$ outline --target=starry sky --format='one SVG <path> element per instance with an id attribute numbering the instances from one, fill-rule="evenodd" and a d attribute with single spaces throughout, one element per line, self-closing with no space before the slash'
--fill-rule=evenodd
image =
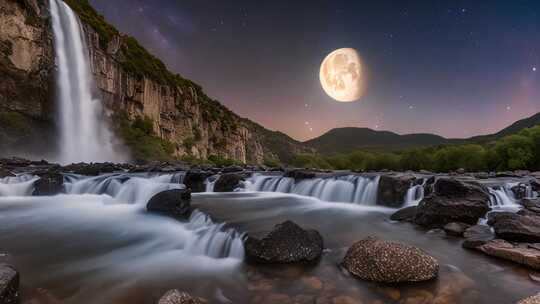
<path id="1" fill-rule="evenodd" d="M 298 140 L 306 140 L 320 135 L 332 128 L 350 126 L 393 131 L 399 133 L 433 133 L 449 137 L 464 137 L 495 132 L 517 120 L 540 112 L 540 1 L 498 1 L 494 0 L 458 1 L 380 1 L 304 0 L 292 1 L 242 0 L 238 1 L 202 0 L 90 0 L 96 9 L 121 31 L 137 38 L 140 43 L 165 62 L 170 69 L 202 85 L 207 95 L 218 100 L 238 114 L 251 119 L 270 129 L 282 131 Z M 354 47 L 362 58 L 368 78 L 366 94 L 359 102 L 338 103 L 325 94 L 319 82 L 319 68 L 324 57 L 336 48 Z"/>

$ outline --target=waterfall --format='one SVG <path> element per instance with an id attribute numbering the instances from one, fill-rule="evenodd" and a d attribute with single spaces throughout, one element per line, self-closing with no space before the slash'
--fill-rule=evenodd
<path id="1" fill-rule="evenodd" d="M 115 152 L 113 145 L 113 136 L 107 127 L 107 123 L 103 118 L 103 111 L 100 100 L 92 98 L 93 78 L 90 67 L 88 51 L 83 34 L 81 23 L 73 11 L 62 0 L 50 0 L 50 8 L 55 42 L 56 60 L 58 67 L 56 82 L 58 90 L 57 103 L 59 123 L 59 162 L 66 163 L 100 161 L 123 161 Z"/>
<path id="2" fill-rule="evenodd" d="M 34 182 L 39 178 L 32 175 L 17 175 L 19 176 L 0 178 L 0 196 L 27 196 L 32 194 L 34 187 Z"/>
<path id="3" fill-rule="evenodd" d="M 354 175 L 349 175 L 325 178 L 304 179 L 297 182 L 292 178 L 280 176 L 267 176 L 258 174 L 254 174 L 250 181 L 246 185 L 246 190 L 251 191 L 278 192 L 314 197 L 324 201 L 350 203 L 365 205 L 376 205 L 379 177 L 366 177 Z"/>

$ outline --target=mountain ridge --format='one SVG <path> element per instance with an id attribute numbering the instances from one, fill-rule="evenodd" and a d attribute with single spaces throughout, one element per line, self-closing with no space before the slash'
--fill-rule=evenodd
<path id="1" fill-rule="evenodd" d="M 519 120 L 493 134 L 481 135 L 465 138 L 447 138 L 439 135 L 428 133 L 422 133 L 400 134 L 390 131 L 380 131 L 367 128 L 348 127 L 332 129 L 318 137 L 302 142 L 315 149 L 322 154 L 347 153 L 356 150 L 386 150 L 395 151 L 409 148 L 468 143 L 481 143 L 488 142 L 509 135 L 513 134 L 525 128 L 531 127 L 540 124 L 540 112 L 531 116 Z"/>

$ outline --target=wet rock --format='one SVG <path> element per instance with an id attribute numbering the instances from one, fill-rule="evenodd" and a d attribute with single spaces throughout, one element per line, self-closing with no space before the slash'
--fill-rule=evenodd
<path id="1" fill-rule="evenodd" d="M 521 203 L 526 210 L 536 213 L 540 215 L 540 199 L 536 198 L 538 199 L 523 199 Z"/>
<path id="2" fill-rule="evenodd" d="M 529 297 L 525 299 L 519 301 L 517 304 L 540 304 L 540 293 L 537 294 L 537 295 Z"/>
<path id="3" fill-rule="evenodd" d="M 434 185 L 434 192 L 422 200 L 418 206 L 415 222 L 420 225 L 430 227 L 442 227 L 447 224 L 453 222 L 460 222 L 472 225 L 476 223 L 480 217 L 484 216 L 489 209 L 489 197 L 484 188 L 480 185 L 475 183 L 465 182 L 450 178 L 439 178 Z"/>
<path id="4" fill-rule="evenodd" d="M 492 225 L 497 237 L 510 241 L 519 242 L 540 243 L 540 216 L 532 215 L 522 215 L 505 212 L 501 212 L 499 213 L 491 213 L 489 219 L 488 223 Z"/>
<path id="5" fill-rule="evenodd" d="M 222 173 L 228 173 L 239 172 L 243 172 L 244 170 L 244 168 L 240 166 L 232 165 L 234 166 L 229 166 L 222 169 L 221 170 Z"/>
<path id="6" fill-rule="evenodd" d="M 495 236 L 490 227 L 485 225 L 475 225 L 466 229 L 463 235 L 466 239 L 462 244 L 462 247 L 472 249 L 474 249 L 487 243 L 495 238 Z"/>
<path id="7" fill-rule="evenodd" d="M 426 281 L 436 277 L 438 273 L 439 266 L 437 260 L 427 254 L 419 248 L 403 244 L 384 241 L 373 237 L 369 237 L 354 244 L 349 249 L 342 263 L 343 267 L 356 276 L 362 279 L 370 281 L 389 283 Z"/>
<path id="8" fill-rule="evenodd" d="M 410 206 L 401 209 L 397 211 L 390 216 L 390 219 L 394 221 L 407 221 L 412 222 L 414 219 L 416 215 L 417 210 L 417 206 Z"/>
<path id="9" fill-rule="evenodd" d="M 512 261 L 535 269 L 540 269 L 540 250 L 535 248 L 531 248 L 528 244 L 519 244 L 515 245 L 504 240 L 499 239 L 495 239 L 477 248 L 481 251 L 489 255 Z"/>
<path id="10" fill-rule="evenodd" d="M 190 200 L 191 198 L 191 192 L 187 189 L 173 189 L 160 192 L 155 195 L 148 201 L 147 206 L 147 211 L 161 213 L 173 216 L 179 218 L 186 218 L 190 216 L 191 210 Z"/>
<path id="11" fill-rule="evenodd" d="M 517 199 L 522 199 L 526 197 L 527 191 L 527 185 L 522 183 L 520 183 L 517 185 L 512 187 L 511 190 L 514 194 Z"/>
<path id="12" fill-rule="evenodd" d="M 323 240 L 321 235 L 315 230 L 305 230 L 290 220 L 275 226 L 273 230 L 266 236 L 260 240 L 249 236 L 244 243 L 247 258 L 252 261 L 266 263 L 281 263 L 304 262 L 310 262 L 319 259 L 322 253 L 323 247 Z"/>
<path id="13" fill-rule="evenodd" d="M 67 172 L 71 172 L 75 174 L 90 176 L 96 176 L 101 174 L 110 173 L 121 170 L 122 168 L 113 163 L 75 163 L 64 167 L 63 170 Z"/>
<path id="14" fill-rule="evenodd" d="M 167 292 L 159 299 L 158 304 L 203 304 L 207 303 L 205 300 L 200 298 L 194 297 L 185 292 L 180 292 L 179 290 L 173 289 L 175 290 L 170 290 Z"/>
<path id="15" fill-rule="evenodd" d="M 220 176 L 214 185 L 214 191 L 217 192 L 233 192 L 235 189 L 239 187 L 241 181 L 245 180 L 244 179 L 241 175 L 234 173 L 228 173 Z"/>
<path id="16" fill-rule="evenodd" d="M 47 170 L 49 171 L 37 172 L 35 174 L 40 177 L 34 184 L 34 190 L 32 194 L 34 196 L 44 196 L 55 195 L 60 193 L 64 191 L 63 180 L 63 175 L 55 170 Z"/>
<path id="17" fill-rule="evenodd" d="M 4 264 L 0 264 L 0 303 L 5 304 L 19 304 L 19 273 L 12 267 L 8 265 Z"/>
<path id="18" fill-rule="evenodd" d="M 1 164 L 5 167 L 17 168 L 22 167 L 26 167 L 31 165 L 32 163 L 31 161 L 26 159 L 15 157 L 11 158 L 8 158 L 0 159 L 0 164 Z"/>
<path id="19" fill-rule="evenodd" d="M 466 229 L 470 227 L 470 225 L 468 224 L 457 222 L 447 223 L 443 228 L 447 235 L 462 237 Z"/>
<path id="20" fill-rule="evenodd" d="M 7 170 L 2 168 L 1 166 L 0 168 L 0 178 L 11 177 L 15 176 L 14 174 Z"/>
<path id="21" fill-rule="evenodd" d="M 291 297 L 285 294 L 277 293 L 273 293 L 265 297 L 263 301 L 258 303 L 269 304 L 280 303 L 287 304 L 292 303 L 292 301 Z"/>
<path id="22" fill-rule="evenodd" d="M 391 207 L 398 207 L 402 206 L 408 189 L 411 187 L 415 178 L 413 175 L 382 175 L 379 180 L 379 183 L 377 197 L 377 204 L 379 205 Z"/>
<path id="23" fill-rule="evenodd" d="M 213 174 L 211 173 L 206 171 L 196 170 L 189 170 L 186 174 L 183 181 L 184 185 L 194 193 L 203 192 L 206 190 L 205 182 L 207 178 L 211 176 Z"/>
<path id="24" fill-rule="evenodd" d="M 316 173 L 312 171 L 304 170 L 292 170 L 285 172 L 284 177 L 288 177 L 292 178 L 296 180 L 309 179 L 314 178 L 316 175 Z"/>
<path id="25" fill-rule="evenodd" d="M 540 191 L 540 182 L 536 179 L 531 179 L 533 180 L 529 180 L 531 181 L 529 182 L 533 191 Z"/>

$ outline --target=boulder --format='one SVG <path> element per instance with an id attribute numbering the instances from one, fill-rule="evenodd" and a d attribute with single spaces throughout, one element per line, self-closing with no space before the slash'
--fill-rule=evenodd
<path id="1" fill-rule="evenodd" d="M 477 247 L 477 249 L 489 255 L 508 260 L 530 267 L 534 269 L 540 269 L 540 251 L 536 248 L 532 247 L 527 244 L 519 244 L 515 245 L 511 243 L 504 240 L 499 239 L 495 239 L 481 246 Z"/>
<path id="2" fill-rule="evenodd" d="M 468 182 L 463 182 L 456 179 L 448 178 L 439 178 L 434 185 L 433 192 L 419 203 L 415 219 L 415 223 L 432 228 L 437 227 L 442 227 L 447 224 L 453 222 L 460 222 L 473 225 L 477 223 L 478 219 L 485 215 L 489 208 L 489 196 L 483 187 L 479 184 Z"/>
<path id="3" fill-rule="evenodd" d="M 200 298 L 194 297 L 185 292 L 180 292 L 179 290 L 173 289 L 175 290 L 170 290 L 168 291 L 159 299 L 158 304 L 203 304 L 207 303 L 205 300 Z"/>
<path id="4" fill-rule="evenodd" d="M 0 303 L 5 304 L 19 304 L 19 273 L 12 267 L 8 265 L 4 264 L 0 264 Z"/>
<path id="5" fill-rule="evenodd" d="M 315 230 L 305 230 L 290 220 L 286 222 L 276 225 L 270 233 L 261 240 L 248 236 L 244 243 L 247 260 L 264 263 L 280 263 L 309 262 L 314 261 L 319 259 L 322 253 L 323 247 L 323 237 Z"/>
<path id="6" fill-rule="evenodd" d="M 457 222 L 453 222 L 445 225 L 443 228 L 447 235 L 462 237 L 465 231 L 465 230 L 469 228 L 471 226 L 468 224 Z"/>
<path id="7" fill-rule="evenodd" d="M 354 275 L 362 279 L 370 281 L 387 283 L 410 282 L 416 282 L 429 280 L 434 278 L 438 275 L 439 265 L 437 260 L 427 254 L 419 248 L 403 244 L 385 241 L 373 237 L 369 237 L 354 244 L 349 248 L 343 261 L 342 266 Z"/>
<path id="8" fill-rule="evenodd" d="M 494 239 L 495 236 L 490 227 L 485 225 L 475 225 L 469 228 L 464 231 L 463 235 L 466 239 L 462 242 L 462 247 L 472 249 L 474 249 Z"/>
<path id="9" fill-rule="evenodd" d="M 60 193 L 64 191 L 63 183 L 64 179 L 62 174 L 55 170 L 50 170 L 41 172 L 34 173 L 40 177 L 34 184 L 34 190 L 32 195 L 37 196 L 46 196 L 55 195 Z"/>
<path id="10" fill-rule="evenodd" d="M 493 228 L 497 237 L 510 241 L 521 242 L 540 243 L 540 216 L 532 215 L 523 215 L 506 212 L 502 212 L 498 213 L 490 213 L 488 224 L 492 225 Z"/>
<path id="11" fill-rule="evenodd" d="M 516 304 L 540 304 L 540 293 L 538 293 L 538 294 L 521 300 Z"/>
<path id="12" fill-rule="evenodd" d="M 214 186 L 214 192 L 232 192 L 241 185 L 239 183 L 245 179 L 240 175 L 235 173 L 228 173 L 226 174 L 222 174 L 215 183 Z"/>
<path id="13" fill-rule="evenodd" d="M 411 186 L 416 178 L 412 175 L 381 175 L 379 181 L 377 197 L 377 204 L 379 205 L 391 207 L 399 207 L 403 205 L 404 201 L 407 191 Z"/>
<path id="14" fill-rule="evenodd" d="M 190 206 L 191 193 L 189 189 L 173 189 L 160 192 L 155 195 L 148 201 L 147 206 L 147 210 L 151 212 L 163 213 L 164 214 L 171 215 L 177 218 L 187 218 L 191 213 L 191 204 Z"/>
<path id="15" fill-rule="evenodd" d="M 203 192 L 205 192 L 206 188 L 205 183 L 206 179 L 212 175 L 212 173 L 206 171 L 196 170 L 188 170 L 183 180 L 184 185 L 194 193 Z"/>
<path id="16" fill-rule="evenodd" d="M 410 206 L 401 209 L 393 213 L 390 217 L 391 220 L 396 221 L 407 221 L 412 222 L 414 219 L 416 215 L 417 210 L 417 206 Z"/>

